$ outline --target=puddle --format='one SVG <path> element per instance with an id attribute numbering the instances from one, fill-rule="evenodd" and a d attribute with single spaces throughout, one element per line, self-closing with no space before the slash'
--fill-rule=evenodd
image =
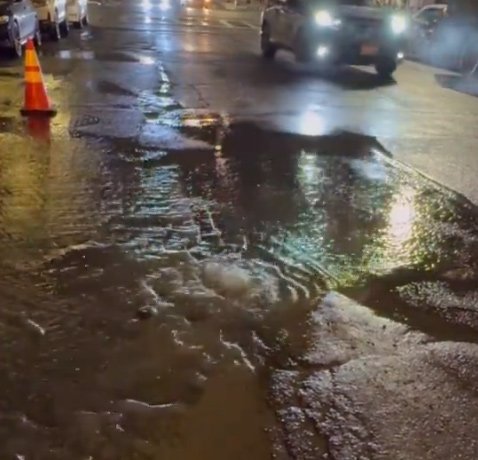
<path id="1" fill-rule="evenodd" d="M 104 80 L 96 81 L 96 89 L 99 93 L 115 95 L 120 96 L 126 96 L 135 97 L 136 95 L 134 92 L 119 85 L 113 82 Z"/>
<path id="2" fill-rule="evenodd" d="M 21 78 L 23 77 L 23 73 L 22 72 L 14 71 L 0 70 L 0 77 L 13 78 L 18 79 L 16 78 Z"/>
<path id="3" fill-rule="evenodd" d="M 102 53 L 97 56 L 97 60 L 98 59 L 102 61 L 123 62 L 137 63 L 141 63 L 141 58 L 135 56 L 130 53 L 126 52 L 111 52 L 109 53 Z"/>
<path id="4" fill-rule="evenodd" d="M 268 404 L 269 376 L 276 369 L 296 369 L 303 361 L 304 350 L 317 335 L 310 315 L 331 287 L 373 300 L 371 283 L 381 279 L 390 290 L 398 287 L 397 272 L 408 274 L 400 286 L 428 276 L 429 281 L 459 267 L 472 267 L 478 251 L 476 211 L 468 202 L 422 177 L 398 168 L 372 139 L 347 133 L 320 137 L 297 136 L 269 131 L 248 123 L 231 123 L 227 117 L 205 112 L 172 111 L 161 120 L 162 126 L 212 144 L 212 149 L 202 151 L 158 149 L 129 140 L 52 139 L 51 145 L 23 144 L 20 150 L 12 139 L 0 156 L 0 346 L 3 352 L 0 367 L 1 413 L 0 456 L 7 458 L 140 458 L 267 458 L 281 443 L 273 436 L 277 421 Z M 432 283 L 418 291 L 428 301 L 430 317 L 441 317 L 437 312 L 473 297 L 443 295 L 455 303 L 436 306 Z M 371 305 L 385 316 L 394 316 L 377 301 Z M 475 275 L 461 275 L 460 281 L 471 288 Z M 451 323 L 449 337 L 462 337 Z M 406 291 L 397 291 L 405 301 L 411 304 Z"/>

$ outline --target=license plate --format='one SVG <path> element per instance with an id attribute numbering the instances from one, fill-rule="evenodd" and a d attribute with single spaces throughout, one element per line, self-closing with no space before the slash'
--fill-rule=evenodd
<path id="1" fill-rule="evenodd" d="M 361 46 L 361 55 L 366 56 L 374 56 L 378 54 L 378 46 L 375 45 L 365 44 Z"/>

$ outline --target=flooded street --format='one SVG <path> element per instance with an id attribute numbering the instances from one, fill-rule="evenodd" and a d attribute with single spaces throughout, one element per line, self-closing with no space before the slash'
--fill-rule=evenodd
<path id="1" fill-rule="evenodd" d="M 314 315 L 321 315 L 320 303 L 331 289 L 345 292 L 375 309 L 379 317 L 390 318 L 422 341 L 476 339 L 477 316 L 476 295 L 477 216 L 473 206 L 427 179 L 398 165 L 371 139 L 347 133 L 314 138 L 282 134 L 245 123 L 226 125 L 224 120 L 206 115 L 193 119 L 189 113 L 177 134 L 212 148 L 160 152 L 126 140 L 99 140 L 89 135 L 55 140 L 50 144 L 30 140 L 29 149 L 2 155 L 1 230 L 1 320 L 2 456 L 21 452 L 29 458 L 205 458 L 266 458 L 283 444 L 271 384 L 278 372 L 316 371 L 341 361 L 341 344 L 334 346 Z M 389 348 L 386 342 L 375 345 L 378 354 Z M 354 337 L 360 352 L 362 338 Z"/>
<path id="2" fill-rule="evenodd" d="M 473 138 L 457 140 L 467 126 L 457 108 L 463 96 L 432 88 L 448 106 L 457 148 L 451 160 L 429 138 L 448 144 L 453 135 L 445 138 L 436 112 L 406 107 L 416 90 L 410 83 L 422 70 L 404 63 L 404 86 L 379 87 L 370 76 L 345 72 L 336 82 L 321 80 L 311 72 L 290 70 L 288 61 L 267 71 L 253 59 L 258 13 L 202 18 L 200 24 L 172 23 L 151 13 L 150 22 L 143 20 L 144 6 L 112 1 L 91 4 L 91 28 L 71 38 L 73 45 L 47 43 L 41 52 L 48 88 L 60 112 L 50 123 L 21 119 L 17 113 L 22 95 L 21 64 L 1 61 L 0 88 L 0 459 L 5 460 L 322 459 L 476 459 L 478 350 L 478 215 L 472 186 L 468 198 L 439 183 L 443 175 L 467 188 L 475 166 L 471 157 L 458 155 Z M 413 167 L 395 153 L 416 144 Z M 430 145 L 426 171 L 416 167 L 423 159 L 423 145 Z M 416 121 L 427 111 L 433 123 L 420 128 Z M 345 88 L 356 77 L 357 88 Z M 476 103 L 466 99 L 470 112 Z"/>

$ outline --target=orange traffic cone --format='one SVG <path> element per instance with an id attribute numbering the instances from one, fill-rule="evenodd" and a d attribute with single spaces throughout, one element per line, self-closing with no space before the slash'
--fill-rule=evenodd
<path id="1" fill-rule="evenodd" d="M 50 116 L 50 117 L 56 115 L 56 111 L 51 105 L 46 91 L 38 58 L 34 47 L 33 40 L 29 39 L 26 46 L 25 59 L 25 95 L 24 106 L 21 110 L 21 114 L 25 116 L 33 115 Z"/>

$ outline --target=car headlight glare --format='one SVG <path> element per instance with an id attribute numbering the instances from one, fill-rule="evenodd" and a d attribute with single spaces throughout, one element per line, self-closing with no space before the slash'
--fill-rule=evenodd
<path id="1" fill-rule="evenodd" d="M 325 10 L 319 10 L 315 15 L 315 20 L 316 24 L 322 27 L 330 27 L 337 24 L 337 22 L 333 17 L 329 11 Z"/>
<path id="2" fill-rule="evenodd" d="M 2 15 L 1 17 L 0 15 L 0 24 L 4 24 L 9 22 L 10 17 L 6 15 Z"/>
<path id="3" fill-rule="evenodd" d="M 394 34 L 402 34 L 406 30 L 408 25 L 405 17 L 401 15 L 393 15 L 391 18 L 391 27 Z"/>

